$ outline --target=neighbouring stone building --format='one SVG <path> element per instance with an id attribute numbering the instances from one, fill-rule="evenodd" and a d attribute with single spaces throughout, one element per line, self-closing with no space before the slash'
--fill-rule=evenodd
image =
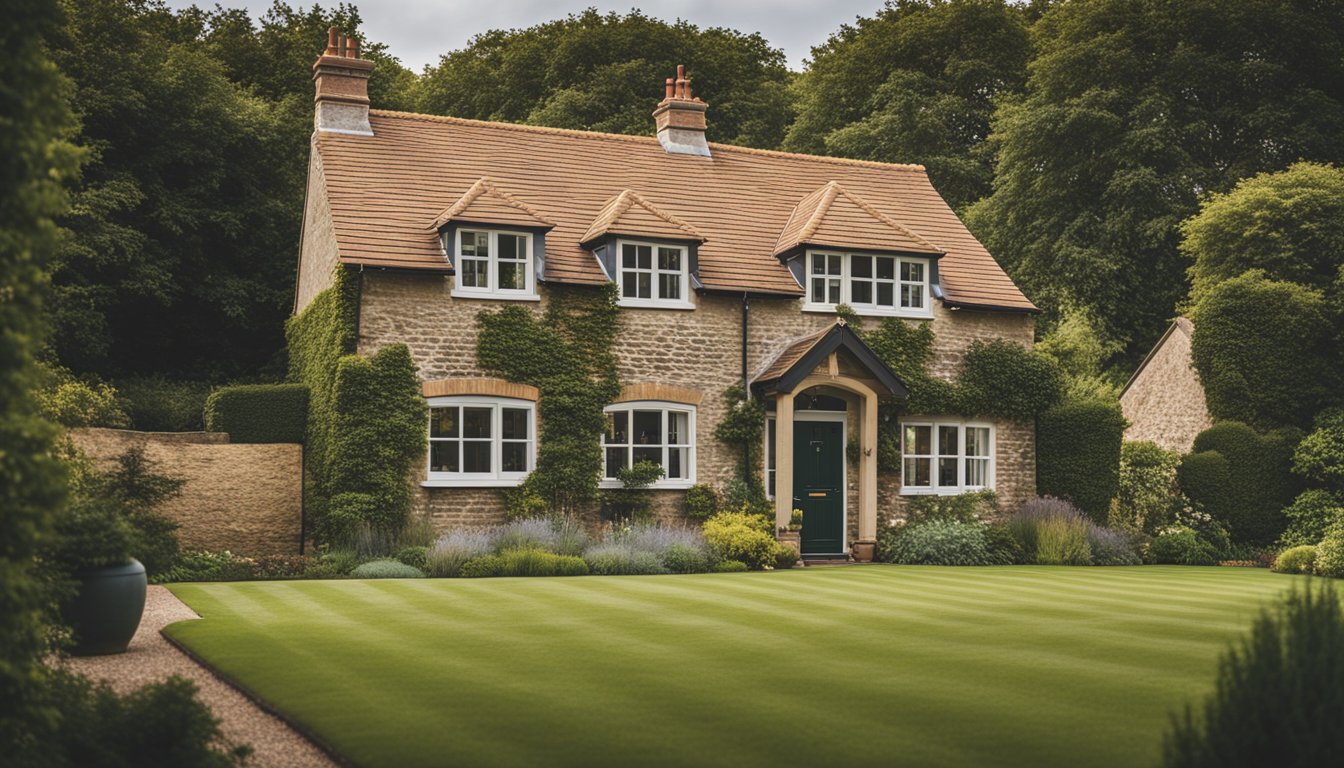
<path id="1" fill-rule="evenodd" d="M 1164 448 L 1184 453 L 1190 451 L 1197 435 L 1212 425 L 1202 384 L 1192 362 L 1191 347 L 1193 324 L 1186 317 L 1178 317 L 1171 325 L 1145 358 L 1122 390 L 1120 401 L 1123 414 L 1130 423 L 1124 435 L 1127 441 L 1151 441 Z"/>
<path id="2" fill-rule="evenodd" d="M 745 380 L 770 409 L 763 473 L 783 523 L 795 506 L 805 509 L 804 554 L 835 555 L 875 538 L 879 511 L 895 510 L 904 496 L 992 488 L 1011 502 L 1034 494 L 1035 450 L 1032 424 L 932 414 L 902 416 L 904 484 L 896 474 L 877 472 L 878 406 L 904 399 L 906 388 L 837 316 L 836 306 L 847 303 L 869 324 L 890 316 L 933 325 L 936 375 L 950 377 L 973 340 L 1006 339 L 1030 347 L 1036 309 L 934 190 L 923 167 L 784 153 L 708 143 L 705 103 L 694 96 L 683 70 L 667 80 L 650 137 L 603 134 L 368 109 L 366 85 L 371 64 L 358 59 L 354 43 L 336 34 L 314 66 L 317 103 L 295 306 L 300 313 L 341 269 L 358 275 L 358 350 L 365 354 L 393 342 L 409 345 L 431 409 L 428 458 L 415 481 L 420 502 L 440 527 L 499 521 L 502 489 L 518 485 L 534 465 L 537 390 L 492 378 L 476 364 L 476 315 L 512 301 L 540 311 L 556 293 L 616 283 L 622 317 L 617 349 L 622 393 L 609 407 L 604 485 L 632 461 L 655 460 L 666 472 L 653 491 L 664 514 L 676 514 L 693 483 L 725 484 L 740 474 L 741 456 L 712 437 L 724 414 L 723 393 Z"/>

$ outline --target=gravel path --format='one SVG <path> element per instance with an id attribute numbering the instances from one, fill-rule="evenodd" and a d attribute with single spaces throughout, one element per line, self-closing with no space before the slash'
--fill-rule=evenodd
<path id="1" fill-rule="evenodd" d="M 221 730 L 230 743 L 250 745 L 254 751 L 250 764 L 264 768 L 324 768 L 337 766 L 325 754 L 279 719 L 263 711 L 251 701 L 168 643 L 159 633 L 162 628 L 174 622 L 200 618 L 165 587 L 150 585 L 144 615 L 127 652 L 119 655 L 68 659 L 68 668 L 92 678 L 106 680 L 118 691 L 125 692 L 176 674 L 193 681 L 199 689 L 198 697 L 221 719 Z"/>

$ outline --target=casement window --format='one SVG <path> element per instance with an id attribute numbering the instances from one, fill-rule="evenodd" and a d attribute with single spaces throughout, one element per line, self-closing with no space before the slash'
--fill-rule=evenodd
<path id="1" fill-rule="evenodd" d="M 476 396 L 453 396 L 430 398 L 429 464 L 426 484 L 451 487 L 505 487 L 519 485 L 534 466 L 536 440 L 535 403 L 511 398 Z"/>
<path id="2" fill-rule="evenodd" d="M 527 233 L 463 228 L 455 231 L 456 281 L 452 296 L 533 300 L 537 298 L 533 265 L 531 255 L 532 235 Z"/>
<path id="3" fill-rule="evenodd" d="M 833 311 L 838 304 L 847 304 L 860 314 L 930 317 L 932 313 L 930 298 L 930 267 L 928 259 L 869 254 L 811 251 L 806 254 L 807 299 L 805 309 L 812 311 Z"/>
<path id="4" fill-rule="evenodd" d="M 991 425 L 940 420 L 921 421 L 913 420 L 902 423 L 902 494 L 954 494 L 994 487 L 994 431 Z"/>
<path id="5" fill-rule="evenodd" d="M 617 242 L 617 282 L 620 292 L 618 305 L 636 307 L 693 308 L 689 295 L 689 250 L 684 246 L 622 240 Z"/>
<path id="6" fill-rule="evenodd" d="M 603 441 L 604 453 L 604 487 L 620 487 L 619 471 L 641 461 L 651 461 L 663 467 L 665 476 L 652 487 L 683 488 L 693 485 L 695 474 L 695 425 L 696 409 L 690 405 L 645 401 L 613 405 L 606 408 L 607 425 Z"/>

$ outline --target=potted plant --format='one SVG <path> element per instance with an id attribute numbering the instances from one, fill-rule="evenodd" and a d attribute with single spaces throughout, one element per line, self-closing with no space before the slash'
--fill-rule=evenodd
<path id="1" fill-rule="evenodd" d="M 796 551 L 801 552 L 801 544 L 802 510 L 798 509 L 793 509 L 788 526 L 779 526 L 777 537 L 778 541 L 792 548 Z"/>
<path id="2" fill-rule="evenodd" d="M 800 532 L 802 528 L 804 512 L 798 508 L 793 508 L 787 530 Z"/>

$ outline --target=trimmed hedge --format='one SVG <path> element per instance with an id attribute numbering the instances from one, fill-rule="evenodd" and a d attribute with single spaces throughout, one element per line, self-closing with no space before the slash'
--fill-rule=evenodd
<path id="1" fill-rule="evenodd" d="M 1069 500 L 1098 524 L 1105 525 L 1111 501 L 1118 493 L 1121 446 L 1126 422 L 1116 402 L 1096 400 L 1064 403 L 1046 410 L 1038 419 L 1036 441 L 1037 455 L 1036 472 L 1037 494 Z"/>
<path id="2" fill-rule="evenodd" d="M 204 416 L 206 430 L 214 432 L 227 432 L 234 443 L 303 443 L 306 434 L 309 394 L 308 386 L 301 384 L 259 384 L 233 386 L 216 389 L 205 401 Z"/>
<path id="3" fill-rule="evenodd" d="M 1183 457 L 1177 472 L 1177 479 L 1183 493 L 1203 511 L 1225 526 L 1234 542 L 1266 544 L 1273 541 L 1284 530 L 1285 522 L 1282 510 L 1291 503 L 1298 487 L 1288 470 L 1297 435 L 1294 430 L 1282 430 L 1262 435 L 1243 423 L 1226 421 L 1217 423 L 1197 436 L 1191 454 Z"/>

